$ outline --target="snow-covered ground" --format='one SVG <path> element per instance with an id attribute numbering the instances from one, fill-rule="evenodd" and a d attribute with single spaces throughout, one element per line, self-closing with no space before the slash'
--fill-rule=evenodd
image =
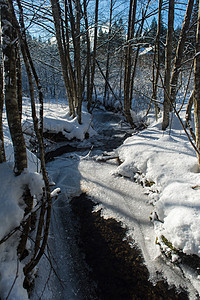
<path id="1" fill-rule="evenodd" d="M 35 207 L 41 198 L 43 185 L 44 186 L 41 174 L 37 173 L 40 168 L 40 164 L 36 156 L 27 149 L 28 167 L 20 176 L 14 176 L 13 169 L 14 154 L 5 114 L 4 115 L 4 139 L 7 162 L 0 164 L 0 179 L 1 183 L 0 188 L 0 219 L 1 223 L 0 228 L 0 241 L 11 233 L 13 234 L 4 242 L 0 246 L 0 299 L 9 299 L 18 300 L 29 299 L 26 291 L 23 287 L 23 279 L 24 281 L 23 268 L 24 264 L 18 260 L 17 249 L 20 237 L 20 231 L 15 229 L 20 226 L 24 216 L 24 208 L 23 195 L 25 185 L 29 186 L 31 193 L 34 198 Z"/>
<path id="2" fill-rule="evenodd" d="M 151 188 L 144 188 L 149 195 L 149 202 L 154 204 L 158 217 L 160 221 L 155 222 L 155 231 L 160 243 L 160 238 L 162 234 L 172 243 L 175 248 L 182 249 L 185 254 L 195 254 L 200 256 L 200 208 L 199 204 L 200 190 L 200 185 L 199 169 L 195 153 L 183 130 L 175 116 L 172 122 L 172 129 L 164 132 L 161 129 L 162 118 L 152 124 L 145 130 L 126 140 L 117 152 L 122 163 L 117 169 L 116 174 L 137 179 L 135 181 L 151 183 Z"/>
<path id="3" fill-rule="evenodd" d="M 102 214 L 106 217 L 112 216 L 121 221 L 129 228 L 129 233 L 137 242 L 141 248 L 152 279 L 156 281 L 156 271 L 161 271 L 169 283 L 180 285 L 189 290 L 191 300 L 196 298 L 195 289 L 200 293 L 200 279 L 197 274 L 188 269 L 180 269 L 165 261 L 161 255 L 159 246 L 155 244 L 155 240 L 168 250 L 162 243 L 162 235 L 177 248 L 181 249 L 184 253 L 200 255 L 200 235 L 199 231 L 200 219 L 200 207 L 198 203 L 200 190 L 198 189 L 199 181 L 199 169 L 194 151 L 187 139 L 178 121 L 174 115 L 170 132 L 161 132 L 161 119 L 151 122 L 148 128 L 127 139 L 115 152 L 119 157 L 122 164 L 118 166 L 113 160 L 103 163 L 99 161 L 100 155 L 96 152 L 96 156 L 87 155 L 88 152 L 71 155 L 66 154 L 47 165 L 49 174 L 63 193 L 58 197 L 66 197 L 66 201 L 73 195 L 79 194 L 82 189 L 97 200 L 102 208 Z M 9 221 L 3 223 L 2 237 L 21 222 L 23 214 L 20 204 L 21 195 L 14 181 L 17 180 L 23 183 L 26 177 L 26 183 L 30 182 L 28 178 L 38 176 L 32 168 L 27 174 L 23 174 L 18 178 L 14 178 L 8 164 L 2 164 L 0 168 L 1 179 L 4 175 L 5 185 L 0 187 L 1 200 L 0 204 L 2 208 L 6 200 L 6 207 L 3 211 L 3 218 L 10 218 L 9 204 L 17 213 L 12 225 Z M 24 290 L 19 288 L 23 278 L 21 270 L 22 266 L 17 262 L 16 251 L 16 241 L 11 251 L 10 249 L 15 237 L 11 237 L 6 243 L 0 245 L 1 249 L 0 263 L 4 262 L 4 274 L 1 270 L 0 290 L 2 298 L 9 293 L 9 287 L 14 282 L 12 292 L 16 296 L 18 290 L 23 296 L 8 299 L 26 299 L 27 295 Z M 66 108 L 60 105 L 46 104 L 45 109 L 45 116 L 44 125 L 48 129 L 62 132 L 71 138 L 76 137 L 82 140 L 91 122 L 90 116 L 85 110 L 83 126 L 78 125 L 76 120 L 71 120 L 68 116 L 68 112 Z M 26 131 L 31 135 L 30 124 L 30 109 L 26 100 L 24 109 L 26 113 L 25 118 Z M 5 133 L 6 147 L 10 149 L 10 141 L 7 128 L 5 123 Z M 10 278 L 10 284 L 3 286 L 6 276 Z M 144 188 L 138 185 L 134 180 L 144 183 Z M 94 135 L 94 131 L 90 128 L 90 136 Z M 9 149 L 7 157 L 12 157 Z M 149 220 L 150 214 L 153 220 L 153 224 Z M 172 259 L 176 260 L 176 256 L 172 254 Z M 14 283 L 17 271 L 19 275 Z M 68 272 L 63 272 L 64 276 L 68 276 Z M 90 147 L 90 141 L 87 141 L 87 146 Z M 181 117 L 185 115 L 183 109 Z M 93 144 L 96 137 L 93 136 Z M 184 278 L 181 271 L 184 271 Z M 12 197 L 7 193 L 12 193 Z M 7 275 L 3 276 L 7 271 Z"/>

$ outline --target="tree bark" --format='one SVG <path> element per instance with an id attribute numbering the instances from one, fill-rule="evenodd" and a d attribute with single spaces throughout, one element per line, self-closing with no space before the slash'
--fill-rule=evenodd
<path id="1" fill-rule="evenodd" d="M 200 150 L 200 2 L 199 0 L 199 4 L 198 19 L 197 24 L 196 43 L 195 50 L 194 69 L 194 98 L 193 96 L 194 102 L 194 109 L 195 125 L 196 145 L 197 149 Z M 197 154 L 198 162 L 200 168 L 200 155 L 198 152 Z"/>
<path id="2" fill-rule="evenodd" d="M 17 85 L 16 62 L 16 33 L 14 30 L 13 22 L 6 0 L 0 0 L 0 4 L 2 16 L 2 26 L 3 48 L 4 69 L 5 79 L 5 99 L 7 118 L 10 132 L 13 144 L 15 161 L 15 166 L 14 171 L 16 175 L 21 174 L 24 169 L 27 168 L 27 161 L 26 148 L 24 138 L 22 131 L 19 113 L 18 107 L 17 90 Z"/>
<path id="3" fill-rule="evenodd" d="M 88 105 L 89 111 L 92 103 L 92 99 L 94 83 L 95 74 L 96 58 L 97 42 L 98 24 L 98 20 L 99 4 L 99 0 L 96 0 L 95 9 L 95 20 L 94 37 L 93 52 L 92 57 L 91 74 L 90 91 L 90 92 Z"/>
<path id="4" fill-rule="evenodd" d="M 191 94 L 189 99 L 188 102 L 186 110 L 185 118 L 186 120 L 186 127 L 187 127 L 191 120 L 191 114 L 192 108 L 194 101 L 194 90 Z"/>
<path id="5" fill-rule="evenodd" d="M 5 162 L 6 160 L 4 144 L 3 126 L 3 110 L 4 102 L 3 85 L 3 68 L 2 59 L 3 61 L 2 52 L 2 40 L 0 40 L 0 54 L 1 52 L 0 61 L 0 163 Z M 0 26 L 2 29 L 2 23 L 1 18 L 2 20 L 1 5 L 0 8 Z"/>
<path id="6" fill-rule="evenodd" d="M 161 22 L 161 16 L 162 4 L 162 0 L 159 0 L 158 15 L 158 21 L 157 32 L 156 37 L 154 54 L 153 65 L 153 89 L 152 98 L 153 100 L 157 100 L 157 91 L 159 75 L 160 67 L 160 40 Z M 155 116 L 157 121 L 158 110 L 158 106 L 156 102 L 154 102 L 155 112 Z"/>
<path id="7" fill-rule="evenodd" d="M 106 106 L 106 99 L 108 96 L 107 97 L 108 90 L 108 86 L 107 82 L 109 81 L 110 61 L 110 42 L 112 26 L 112 21 L 113 5 L 113 0 L 110 0 L 110 9 L 109 26 L 108 39 L 107 46 L 107 50 L 106 67 L 106 72 L 105 79 L 106 77 L 105 83 L 104 94 L 103 101 L 103 105 Z"/>
<path id="8" fill-rule="evenodd" d="M 124 113 L 128 123 L 133 127 L 135 127 L 130 111 L 131 107 L 130 91 L 131 83 L 131 58 L 132 48 L 131 43 L 134 36 L 134 32 L 135 18 L 136 12 L 137 0 L 130 0 L 129 15 L 128 28 L 127 41 L 125 47 L 125 62 L 124 81 Z"/>
<path id="9" fill-rule="evenodd" d="M 131 79 L 131 85 L 130 94 L 131 104 L 132 106 L 133 92 L 134 86 L 134 82 L 136 71 L 137 63 L 139 55 L 140 45 L 138 45 L 134 60 L 133 67 L 133 69 Z M 148 0 L 147 4 L 146 5 L 145 11 L 142 12 L 142 20 L 140 26 L 139 31 L 137 35 L 140 38 L 142 34 L 144 23 L 146 16 L 149 5 L 151 1 L 152 0 Z"/>
<path id="10" fill-rule="evenodd" d="M 19 20 L 21 28 L 19 28 L 19 23 L 15 21 L 16 30 L 20 31 L 21 37 L 23 41 L 23 46 L 24 48 L 25 46 L 27 55 L 31 68 L 35 81 L 38 91 L 39 97 L 40 111 L 39 128 L 41 136 L 42 138 L 43 136 L 43 96 L 42 87 L 33 62 L 31 56 L 28 45 L 26 36 L 24 20 L 22 6 L 20 0 L 16 0 L 19 8 Z M 19 72 L 18 77 L 19 75 L 18 82 L 18 101 L 19 111 L 21 108 L 21 115 L 22 113 L 22 93 L 21 72 L 20 55 L 19 58 L 19 66 L 18 70 Z M 9 0 L 10 6 L 11 6 L 10 0 Z"/>
<path id="11" fill-rule="evenodd" d="M 171 70 L 172 50 L 173 33 L 174 21 L 174 0 L 170 0 L 172 1 L 169 1 L 168 22 L 167 36 L 166 39 L 165 58 L 165 72 L 164 85 L 166 90 L 169 96 L 170 88 L 170 80 Z M 169 125 L 169 120 L 170 104 L 167 97 L 166 93 L 164 93 L 163 113 L 162 130 L 165 130 Z"/>
<path id="12" fill-rule="evenodd" d="M 80 125 L 82 122 L 81 112 L 82 110 L 82 87 L 81 68 L 81 63 L 80 58 L 81 60 L 80 53 L 80 29 L 81 11 L 81 7 L 80 0 L 75 0 L 75 4 L 76 20 L 76 38 L 75 36 L 76 42 L 75 46 L 76 60 L 76 65 L 75 63 L 76 69 L 77 82 L 77 86 L 78 94 L 77 92 L 78 98 L 78 104 L 77 109 L 78 121 Z"/>
<path id="13" fill-rule="evenodd" d="M 89 29 L 87 13 L 87 5 L 86 0 L 83 0 L 84 13 L 85 27 L 86 36 L 87 50 L 87 61 L 86 66 L 87 84 L 87 96 L 88 110 L 89 112 L 91 104 L 89 106 L 90 94 L 90 73 L 91 63 L 90 46 Z"/>
<path id="14" fill-rule="evenodd" d="M 185 43 L 189 27 L 191 17 L 194 1 L 195 0 L 189 0 L 188 3 L 186 11 L 185 16 L 179 38 L 177 47 L 175 60 L 171 76 L 170 85 L 170 97 L 172 101 L 173 104 L 174 102 L 175 104 L 178 79 L 181 68 L 182 57 L 183 57 Z"/>
<path id="15" fill-rule="evenodd" d="M 18 45 L 16 48 L 16 64 L 17 80 L 17 93 L 18 105 L 20 120 L 21 122 L 22 116 L 22 85 L 21 70 L 21 66 L 20 55 Z"/>
<path id="16" fill-rule="evenodd" d="M 4 162 L 6 161 L 4 145 L 3 127 L 3 118 L 2 120 L 3 114 L 4 97 L 3 92 L 3 80 L 2 67 L 0 64 L 0 163 Z"/>
<path id="17" fill-rule="evenodd" d="M 73 102 L 73 96 L 70 84 L 70 82 L 67 69 L 67 63 L 63 47 L 62 41 L 61 26 L 60 11 L 59 6 L 59 2 L 56 0 L 51 0 L 52 12 L 54 21 L 54 25 L 55 29 L 56 37 L 58 48 L 60 59 L 62 70 L 63 78 L 67 92 L 70 115 L 74 115 L 72 116 L 75 117 L 75 114 Z"/>
<path id="18" fill-rule="evenodd" d="M 45 186 L 42 205 L 43 211 L 41 208 L 41 214 L 40 214 L 42 221 L 41 223 L 43 227 L 41 231 L 43 234 L 37 241 L 41 244 L 37 252 L 35 251 L 33 256 L 29 263 L 24 267 L 24 272 L 26 276 L 35 266 L 36 266 L 44 252 L 47 242 L 48 235 L 50 223 L 51 211 L 51 195 L 50 191 L 48 178 L 45 166 L 44 149 L 43 141 L 40 132 L 38 124 L 38 120 L 36 114 L 35 100 L 34 93 L 34 87 L 29 58 L 28 59 L 29 52 L 25 46 L 21 35 L 21 31 L 17 29 L 18 39 L 20 44 L 24 62 L 29 82 L 30 96 L 31 100 L 32 116 L 33 120 L 34 128 L 38 142 L 40 155 L 41 165 L 41 169 Z M 20 28 L 17 20 L 15 14 L 13 5 L 12 0 L 8 0 L 10 10 L 12 14 L 12 19 L 14 23 L 13 27 Z M 22 245 L 24 248 L 25 241 L 25 237 L 22 240 Z M 39 245 L 35 245 L 35 249 L 36 247 Z"/>

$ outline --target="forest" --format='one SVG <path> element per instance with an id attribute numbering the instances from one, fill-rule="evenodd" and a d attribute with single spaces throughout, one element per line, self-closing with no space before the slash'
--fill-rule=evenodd
<path id="1" fill-rule="evenodd" d="M 200 180 L 200 0 L 176 1 L 148 0 L 0 0 L 1 43 L 0 52 L 0 263 L 0 299 L 92 299 L 200 299 L 200 209 L 199 202 Z"/>

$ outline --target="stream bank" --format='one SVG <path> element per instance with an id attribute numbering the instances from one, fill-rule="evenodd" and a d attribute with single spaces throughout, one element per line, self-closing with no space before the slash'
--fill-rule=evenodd
<path id="1" fill-rule="evenodd" d="M 133 133 L 126 123 L 120 122 L 120 116 L 102 112 L 96 115 L 96 129 L 99 134 L 83 142 L 72 141 L 49 150 L 49 162 L 47 166 L 49 175 L 61 190 L 61 194 L 53 204 L 53 208 L 49 246 L 54 259 L 60 280 L 55 276 L 51 276 L 49 283 L 52 295 L 45 298 L 43 293 L 43 299 L 65 299 L 76 300 L 117 299 L 188 299 L 187 293 L 182 290 L 178 291 L 171 287 L 175 280 L 180 282 L 186 292 L 189 285 L 177 269 L 172 270 L 160 256 L 155 259 L 154 251 L 155 245 L 155 238 L 151 238 L 154 232 L 153 227 L 148 219 L 153 207 L 147 204 L 147 199 L 142 188 L 135 183 L 125 178 L 116 177 L 112 175 L 118 164 L 113 159 L 106 162 L 95 161 L 94 156 L 118 147 L 128 135 Z M 126 225 L 131 231 L 132 238 L 127 240 Z M 171 275 L 170 289 L 163 278 L 169 279 Z M 155 279 L 152 284 L 148 279 L 150 274 L 151 280 L 153 272 Z M 96 210 L 91 199 L 100 204 Z M 73 198 L 85 191 L 89 198 L 84 194 L 77 198 Z M 102 208 L 103 214 L 99 214 Z"/>
<path id="2" fill-rule="evenodd" d="M 71 201 L 72 210 L 78 221 L 78 225 L 76 228 L 76 237 L 80 248 L 84 254 L 86 262 L 91 269 L 90 275 L 97 284 L 97 291 L 98 299 L 102 299 L 106 300 L 113 299 L 120 300 L 124 299 L 128 300 L 139 299 L 155 300 L 159 299 L 166 300 L 174 299 L 184 300 L 188 299 L 187 293 L 181 289 L 177 290 L 172 287 L 169 288 L 168 284 L 163 280 L 158 281 L 154 286 L 149 280 L 149 273 L 144 263 L 144 260 L 141 252 L 134 240 L 127 240 L 127 230 L 123 227 L 121 223 L 112 218 L 104 219 L 101 215 L 101 210 L 93 212 L 95 203 L 84 193 L 77 197 L 73 198 Z"/>

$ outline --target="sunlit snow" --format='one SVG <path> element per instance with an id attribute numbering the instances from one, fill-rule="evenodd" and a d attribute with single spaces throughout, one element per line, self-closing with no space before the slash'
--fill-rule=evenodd
<path id="1" fill-rule="evenodd" d="M 65 155 L 56 159 L 47 167 L 52 180 L 57 184 L 52 196 L 60 197 L 59 192 L 67 198 L 80 193 L 81 189 L 85 191 L 101 203 L 102 213 L 106 218 L 111 216 L 123 222 L 124 226 L 128 226 L 129 233 L 137 242 L 141 248 L 153 281 L 156 271 L 162 272 L 169 283 L 175 283 L 189 289 L 191 298 L 195 295 L 191 284 L 200 292 L 199 283 L 199 278 L 185 270 L 185 275 L 193 284 L 183 282 L 177 270 L 171 271 L 170 267 L 162 263 L 159 245 L 155 245 L 155 240 L 161 243 L 161 236 L 165 236 L 176 248 L 180 248 L 185 254 L 196 254 L 200 256 L 200 209 L 199 205 L 200 187 L 199 170 L 195 153 L 177 119 L 173 117 L 171 129 L 164 132 L 161 129 L 161 119 L 150 124 L 148 128 L 135 134 L 124 142 L 115 152 L 123 164 L 118 165 L 111 162 L 106 164 L 98 162 L 98 153 L 95 160 L 88 151 L 79 155 L 69 157 Z M 4 115 L 4 129 L 6 153 L 8 163 L 0 165 L 0 175 L 1 181 L 0 192 L 1 196 L 0 209 L 1 224 L 0 233 L 1 239 L 22 222 L 23 217 L 22 194 L 24 184 L 28 184 L 36 198 L 40 198 L 43 182 L 40 175 L 36 172 L 41 168 L 37 158 L 27 150 L 28 156 L 28 170 L 18 177 L 14 177 L 12 172 L 13 152 L 10 137 Z M 69 139 L 77 138 L 83 140 L 87 131 L 90 137 L 96 134 L 92 127 L 92 119 L 85 109 L 83 116 L 83 124 L 79 125 L 76 119 L 69 117 L 68 110 L 59 104 L 46 104 L 44 114 L 44 129 L 56 132 L 61 132 Z M 23 275 L 22 269 L 23 265 L 17 261 L 16 247 L 18 235 L 17 231 L 7 242 L 0 245 L 1 249 L 0 261 L 1 265 L 0 289 L 2 298 L 6 297 L 18 272 L 18 276 L 12 291 L 13 295 L 9 299 L 27 299 L 27 294 L 22 287 Z M 24 99 L 24 108 L 23 128 L 29 135 L 33 135 L 30 106 L 28 99 Z M 153 221 L 148 221 L 151 214 Z M 143 188 L 137 183 L 143 183 Z M 183 109 L 182 118 L 185 113 Z M 172 260 L 176 259 L 175 255 Z"/>

